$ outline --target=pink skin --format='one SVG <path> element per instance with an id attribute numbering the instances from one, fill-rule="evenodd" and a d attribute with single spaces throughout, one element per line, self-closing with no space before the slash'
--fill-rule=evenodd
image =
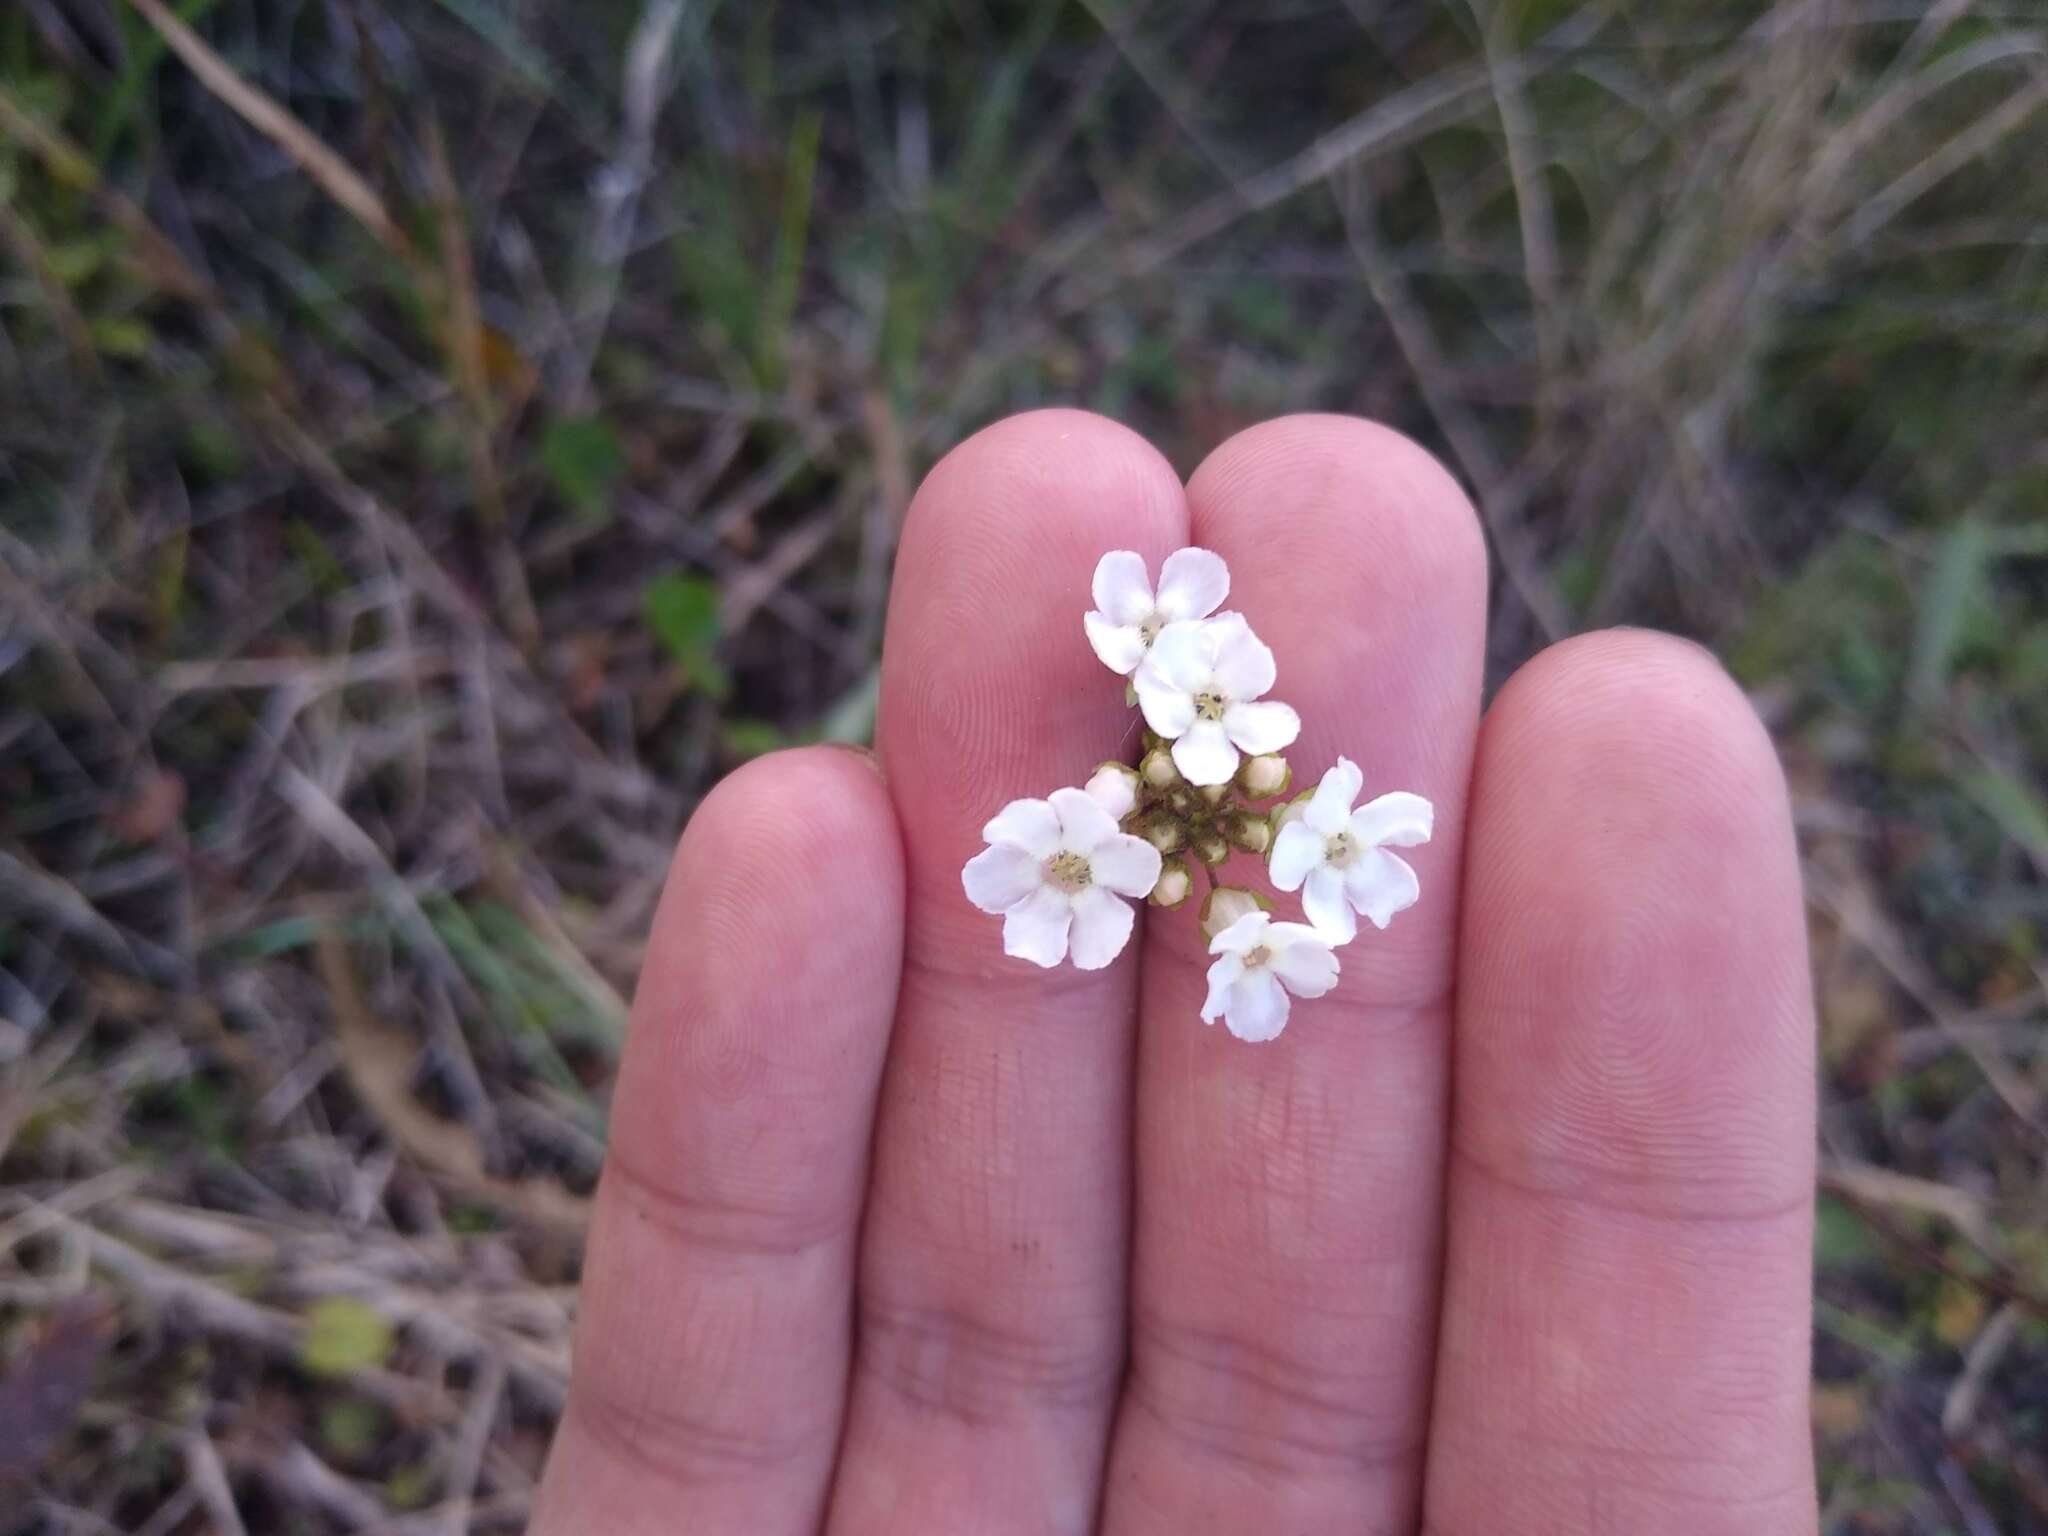
<path id="1" fill-rule="evenodd" d="M 1475 518 L 1452 479 L 1405 438 L 1349 418 L 1291 417 L 1240 433 L 1187 484 L 1132 433 L 1082 412 L 1040 412 L 996 424 L 957 448 L 929 476 L 907 520 L 885 651 L 880 777 L 855 754 L 813 748 L 759 760 L 719 786 L 683 840 L 639 990 L 586 1273 L 573 1391 L 531 1526 L 538 1536 L 780 1533 L 1385 1532 L 1809 1536 L 1817 1525 L 1805 1403 L 1813 1137 L 1812 1032 L 1796 861 L 1780 771 L 1743 697 L 1702 652 L 1648 633 L 1584 636 L 1538 656 L 1479 718 L 1487 569 Z M 1423 901 L 1343 952 L 1344 979 L 1272 1045 L 1245 1046 L 1197 1022 L 1205 965 L 1190 912 L 1149 915 L 1130 951 L 1103 973 L 1043 972 L 1002 957 L 997 924 L 967 905 L 957 875 L 1001 801 L 1071 782 L 1130 744 L 1120 682 L 1093 658 L 1079 624 L 1095 559 L 1118 546 L 1158 559 L 1189 541 L 1219 550 L 1306 726 L 1290 757 L 1310 780 L 1342 750 L 1364 768 L 1367 794 L 1409 787 L 1436 801 L 1437 837 L 1413 855 Z"/>

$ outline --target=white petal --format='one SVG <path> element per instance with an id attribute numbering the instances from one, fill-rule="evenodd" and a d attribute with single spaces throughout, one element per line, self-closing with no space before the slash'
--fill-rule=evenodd
<path id="1" fill-rule="evenodd" d="M 1355 938 L 1357 929 L 1356 917 L 1346 894 L 1347 888 L 1343 872 L 1324 864 L 1310 873 L 1303 888 L 1302 903 L 1304 913 L 1316 930 L 1325 934 L 1330 943 L 1349 943 Z"/>
<path id="2" fill-rule="evenodd" d="M 1135 625 L 1117 625 L 1095 610 L 1084 614 L 1084 624 L 1089 642 L 1100 660 L 1114 672 L 1128 676 L 1145 658 L 1147 647 L 1140 631 Z"/>
<path id="3" fill-rule="evenodd" d="M 1133 681 L 1140 705 L 1148 726 L 1162 738 L 1172 740 L 1183 734 L 1194 722 L 1196 710 L 1192 694 L 1178 686 L 1156 669 L 1150 657 L 1138 670 Z"/>
<path id="4" fill-rule="evenodd" d="M 1290 705 L 1274 701 L 1233 702 L 1225 712 L 1223 723 L 1232 741 L 1247 754 L 1253 756 L 1280 751 L 1294 742 L 1300 731 L 1300 717 Z"/>
<path id="5" fill-rule="evenodd" d="M 1080 789 L 1063 788 L 1053 792 L 1049 802 L 1057 814 L 1060 826 L 1059 847 L 1087 857 L 1103 841 L 1119 835 L 1116 821 L 1093 796 Z"/>
<path id="6" fill-rule="evenodd" d="M 1422 796 L 1407 792 L 1392 792 L 1380 796 L 1361 807 L 1349 817 L 1349 827 L 1356 840 L 1364 846 L 1413 846 L 1428 842 L 1433 831 L 1433 805 Z"/>
<path id="7" fill-rule="evenodd" d="M 1156 637 L 1146 665 L 1180 690 L 1191 693 L 1207 688 L 1213 680 L 1214 642 L 1208 631 L 1221 620 L 1192 620 L 1168 624 Z"/>
<path id="8" fill-rule="evenodd" d="M 1060 849 L 1060 823 L 1057 813 L 1048 801 L 1035 799 L 1020 799 L 1011 802 L 984 826 L 981 835 L 986 843 L 1019 847 L 1039 859 L 1048 858 Z"/>
<path id="9" fill-rule="evenodd" d="M 1156 603 L 1158 611 L 1170 621 L 1202 618 L 1212 613 L 1228 595 L 1230 580 L 1227 564 L 1211 550 L 1191 546 L 1168 555 L 1161 568 Z"/>
<path id="10" fill-rule="evenodd" d="M 1333 766 L 1325 772 L 1305 812 L 1305 821 L 1327 839 L 1345 831 L 1352 807 L 1362 787 L 1363 775 L 1358 766 L 1347 758 L 1339 756 Z"/>
<path id="11" fill-rule="evenodd" d="M 1415 904 L 1420 894 L 1419 880 L 1414 870 L 1399 857 L 1381 850 L 1370 850 L 1346 872 L 1346 891 L 1352 905 L 1381 929 L 1385 929 L 1395 914 Z"/>
<path id="12" fill-rule="evenodd" d="M 1280 830 L 1271 853 L 1268 874 L 1274 886 L 1285 893 L 1299 889 L 1310 872 L 1324 863 L 1326 839 L 1307 825 L 1305 821 L 1297 819 L 1286 823 Z"/>
<path id="13" fill-rule="evenodd" d="M 1159 879 L 1162 867 L 1162 857 L 1155 846 L 1143 838 L 1119 833 L 1099 843 L 1088 856 L 1094 884 L 1133 898 L 1147 896 Z"/>
<path id="14" fill-rule="evenodd" d="M 1004 924 L 1004 950 L 1007 955 L 1028 960 L 1044 968 L 1056 967 L 1066 955 L 1069 929 L 1073 914 L 1072 903 L 1057 890 L 1042 885 L 1035 894 L 1006 914 Z"/>
<path id="15" fill-rule="evenodd" d="M 1289 991 L 1304 999 L 1319 998 L 1331 990 L 1339 976 L 1339 963 L 1327 940 L 1300 924 L 1275 924 L 1272 969 Z"/>
<path id="16" fill-rule="evenodd" d="M 1094 970 L 1104 968 L 1122 952 L 1134 930 L 1134 912 L 1130 905 L 1101 887 L 1091 887 L 1079 893 L 1072 902 L 1071 957 L 1077 969 Z"/>
<path id="17" fill-rule="evenodd" d="M 1041 861 L 1015 845 L 1002 844 L 987 848 L 968 862 L 962 870 L 962 883 L 969 900 L 984 912 L 999 915 L 1023 901 L 1043 884 Z"/>
<path id="18" fill-rule="evenodd" d="M 1188 727 L 1173 744 L 1172 755 L 1175 764 L 1190 784 L 1198 786 L 1225 784 L 1235 774 L 1239 761 L 1239 751 L 1232 744 L 1222 723 L 1211 720 L 1198 720 Z"/>
<path id="19" fill-rule="evenodd" d="M 1226 1000 L 1225 1019 L 1230 1032 L 1239 1039 L 1251 1042 L 1263 1042 L 1277 1037 L 1285 1027 L 1290 1007 L 1286 992 L 1269 967 L 1262 966 L 1247 971 L 1231 987 Z"/>
<path id="20" fill-rule="evenodd" d="M 1234 626 L 1217 626 L 1214 675 L 1224 694 L 1234 700 L 1247 701 L 1260 697 L 1274 685 L 1277 673 L 1273 653 L 1241 619 Z"/>
<path id="21" fill-rule="evenodd" d="M 1235 642 L 1238 637 L 1251 634 L 1249 623 L 1240 611 L 1226 610 L 1214 614 L 1200 627 L 1207 644 L 1207 653 L 1212 662 L 1221 649 Z"/>
<path id="22" fill-rule="evenodd" d="M 1099 769 L 1083 787 L 1113 818 L 1119 821 L 1136 807 L 1136 777 L 1132 770 L 1112 764 Z"/>
<path id="23" fill-rule="evenodd" d="M 1114 624 L 1136 626 L 1154 609 L 1153 593 L 1143 557 L 1133 551 L 1112 551 L 1102 556 L 1093 574 L 1091 589 L 1095 609 Z"/>
<path id="24" fill-rule="evenodd" d="M 1212 954 L 1232 953 L 1242 956 L 1262 940 L 1271 924 L 1270 914 L 1262 909 L 1256 909 L 1245 914 L 1217 933 L 1210 943 L 1208 951 Z"/>
<path id="25" fill-rule="evenodd" d="M 1207 995 L 1200 1014 L 1203 1023 L 1212 1023 L 1224 1012 L 1231 987 L 1243 973 L 1244 969 L 1241 958 L 1235 954 L 1224 954 L 1213 963 L 1207 973 Z"/>

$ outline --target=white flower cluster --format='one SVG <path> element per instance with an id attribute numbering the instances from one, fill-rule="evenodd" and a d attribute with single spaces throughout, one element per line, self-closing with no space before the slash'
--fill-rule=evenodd
<path id="1" fill-rule="evenodd" d="M 1105 967 L 1125 948 L 1135 925 L 1128 897 L 1171 908 L 1187 900 L 1197 866 L 1210 881 L 1200 918 L 1213 956 L 1202 1021 L 1224 1020 L 1232 1035 L 1247 1041 L 1273 1040 L 1286 1025 L 1293 997 L 1312 999 L 1329 992 L 1340 973 L 1336 950 L 1356 938 L 1359 914 L 1381 929 L 1420 897 L 1413 868 L 1389 849 L 1427 842 L 1434 818 L 1430 801 L 1409 792 L 1390 792 L 1353 809 L 1364 783 L 1360 768 L 1341 755 L 1314 790 L 1284 801 L 1292 772 L 1281 754 L 1299 735 L 1300 718 L 1289 705 L 1264 698 L 1276 681 L 1275 657 L 1239 613 L 1218 611 L 1231 586 L 1227 564 L 1212 551 L 1187 547 L 1165 559 L 1155 591 L 1141 555 L 1113 550 L 1096 567 L 1084 631 L 1103 664 L 1130 679 L 1128 695 L 1143 712 L 1146 751 L 1137 766 L 1105 762 L 1082 789 L 1062 788 L 1045 800 L 1014 800 L 982 828 L 988 847 L 965 865 L 962 884 L 975 906 L 1004 918 L 1004 952 L 1049 968 L 1070 957 L 1081 970 Z M 1218 883 L 1215 871 L 1238 852 L 1266 856 L 1270 882 L 1282 892 L 1300 891 L 1306 923 L 1273 921 L 1270 900 L 1249 888 Z"/>

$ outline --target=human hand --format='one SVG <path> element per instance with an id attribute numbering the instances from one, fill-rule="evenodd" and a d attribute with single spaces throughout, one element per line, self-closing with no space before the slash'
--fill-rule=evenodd
<path id="1" fill-rule="evenodd" d="M 1479 720 L 1487 571 L 1477 520 L 1448 475 L 1405 438 L 1349 418 L 1288 417 L 1231 438 L 1186 485 L 1135 435 L 1100 418 L 1063 410 L 1013 418 L 972 437 L 932 471 L 907 517 L 885 644 L 879 772 L 858 753 L 816 747 L 757 760 L 712 791 L 681 841 L 641 976 L 583 1284 L 574 1384 L 532 1525 L 538 1536 L 1043 1533 L 1430 1532 L 1435 1536 L 1805 1536 L 1817 1527 L 1807 1409 L 1814 1114 L 1811 1007 L 1797 866 L 1784 786 L 1768 739 L 1740 693 L 1702 651 L 1646 632 L 1571 639 L 1525 665 Z M 1248 1045 L 1198 1021 L 1208 961 L 1193 909 L 1154 912 L 1108 970 L 1045 972 L 1001 954 L 1000 924 L 967 904 L 959 876 L 989 815 L 1126 749 L 1133 716 L 1081 633 L 1092 567 L 1108 548 L 1161 556 L 1191 542 L 1219 551 L 1306 724 L 1290 756 L 1309 781 L 1340 752 L 1362 765 L 1367 793 L 1411 788 L 1437 804 L 1418 906 L 1342 951 L 1343 978 L 1270 1044 Z"/>

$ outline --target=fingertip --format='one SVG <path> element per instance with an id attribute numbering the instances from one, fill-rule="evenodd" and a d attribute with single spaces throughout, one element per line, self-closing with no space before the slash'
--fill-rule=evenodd
<path id="1" fill-rule="evenodd" d="M 982 666 L 1012 660 L 1018 645 L 1041 642 L 1043 617 L 1032 609 L 1054 610 L 1071 633 L 1059 652 L 1089 655 L 1080 616 L 1090 605 L 1094 567 L 1104 553 L 1121 548 L 1138 550 L 1154 578 L 1163 556 L 1184 541 L 1186 520 L 1180 480 L 1164 457 L 1137 433 L 1104 417 L 1074 409 L 1043 409 L 1003 418 L 962 441 L 936 463 L 914 497 L 906 518 L 889 637 L 898 654 L 925 663 L 964 651 Z"/>
<path id="2" fill-rule="evenodd" d="M 1484 544 L 1471 503 L 1433 455 L 1399 433 L 1366 419 L 1306 413 L 1278 418 L 1241 431 L 1217 448 L 1194 473 L 1187 488 L 1196 539 L 1232 562 L 1233 605 L 1248 614 L 1275 655 L 1279 676 L 1271 695 L 1299 712 L 1300 732 L 1288 755 L 1308 776 L 1340 754 L 1356 765 L 1369 796 L 1397 788 L 1423 794 L 1443 813 L 1436 837 L 1413 861 L 1429 905 L 1348 966 L 1342 993 L 1416 1011 L 1445 997 L 1450 985 L 1465 797 L 1483 685 L 1488 574 Z"/>
<path id="3" fill-rule="evenodd" d="M 901 865 L 889 800 L 878 760 L 869 751 L 832 744 L 779 750 L 748 761 L 716 783 L 689 819 L 672 864 L 672 874 L 685 873 L 691 882 L 742 881 L 759 888 L 755 898 L 803 899 L 821 871 L 853 869 L 870 873 L 883 888 Z"/>
<path id="4" fill-rule="evenodd" d="M 913 500 L 912 517 L 956 516 L 973 508 L 977 495 L 996 482 L 1007 488 L 1045 487 L 1056 493 L 1052 511 L 1066 500 L 1062 486 L 1073 474 L 1123 480 L 1154 494 L 1168 483 L 1178 493 L 1180 480 L 1165 457 L 1141 434 L 1107 417 L 1077 408 L 1049 407 L 1017 413 L 994 421 L 958 443 L 935 464 Z"/>
<path id="5" fill-rule="evenodd" d="M 917 882 L 931 881 L 972 853 L 975 829 L 1005 800 L 1079 782 L 1087 767 L 1123 749 L 1126 724 L 1119 679 L 1095 656 L 1084 624 L 1096 562 L 1111 549 L 1135 549 L 1155 578 L 1164 556 L 1188 542 L 1186 510 L 1179 479 L 1163 456 L 1130 429 L 1082 410 L 1051 409 L 1005 418 L 967 438 L 935 466 L 913 500 L 898 561 L 885 646 L 879 735 Z"/>
<path id="6" fill-rule="evenodd" d="M 1653 833 L 1696 851 L 1720 850 L 1757 861 L 1753 872 L 1770 877 L 1771 894 L 1781 901 L 1797 884 L 1788 795 L 1775 747 L 1747 697 L 1711 652 L 1688 639 L 1644 629 L 1615 629 L 1576 636 L 1546 648 L 1512 676 L 1487 714 L 1481 748 L 1482 770 L 1520 786 L 1517 821 L 1536 836 L 1542 805 L 1562 816 L 1590 818 L 1586 832 L 1620 861 L 1631 862 L 1631 833 Z"/>
<path id="7" fill-rule="evenodd" d="M 819 988 L 893 1001 L 902 943 L 904 891 L 903 857 L 887 789 L 870 756 L 819 745 L 772 753 L 748 762 L 716 785 L 695 810 L 680 841 L 652 930 L 635 1008 L 635 1029 L 688 1039 L 648 1040 L 647 1053 L 685 1052 L 700 1073 L 712 1063 L 750 1075 L 829 1070 L 847 1053 L 879 1059 L 871 1028 L 847 1024 L 872 1016 L 868 1007 L 815 1012 L 799 979 L 830 976 Z"/>
<path id="8" fill-rule="evenodd" d="M 1460 1029 L 1460 1123 L 1491 1164 L 1548 1169 L 1544 1176 L 1625 1202 L 1638 1196 L 1680 1209 L 1773 1210 L 1799 1199 L 1810 1184 L 1813 1038 L 1800 876 L 1783 776 L 1769 736 L 1738 686 L 1708 651 L 1652 631 L 1611 631 L 1563 641 L 1532 660 L 1502 690 L 1482 728 L 1468 838 L 1462 1016 L 1489 1019 L 1485 1029 Z"/>
<path id="9" fill-rule="evenodd" d="M 1230 509 L 1233 522 L 1248 522 L 1271 541 L 1267 554 L 1329 558 L 1336 544 L 1355 545 L 1365 556 L 1394 561 L 1405 581 L 1416 583 L 1444 607 L 1448 621 L 1460 619 L 1459 605 L 1484 605 L 1488 561 L 1479 519 L 1463 489 L 1433 454 L 1400 432 L 1366 418 L 1326 413 L 1301 413 L 1272 419 L 1237 432 L 1203 459 L 1189 482 L 1189 500 L 1202 508 Z M 1278 505 L 1267 492 L 1277 483 L 1289 486 L 1282 517 L 1271 515 Z"/>

